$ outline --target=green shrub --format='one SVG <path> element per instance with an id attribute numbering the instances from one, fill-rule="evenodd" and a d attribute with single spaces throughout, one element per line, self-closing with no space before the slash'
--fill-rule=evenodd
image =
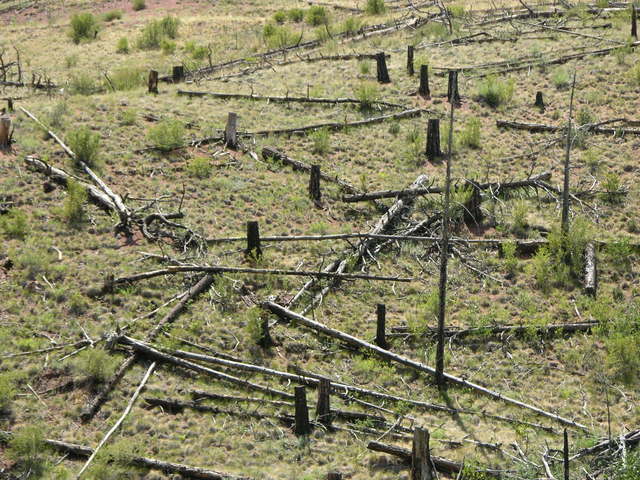
<path id="1" fill-rule="evenodd" d="M 116 9 L 108 12 L 105 12 L 102 16 L 103 21 L 108 22 L 112 22 L 112 21 L 121 19 L 123 17 L 123 13 L 120 9 Z"/>
<path id="2" fill-rule="evenodd" d="M 284 10 L 279 10 L 274 14 L 273 18 L 275 22 L 280 24 L 284 23 L 287 19 L 287 14 Z"/>
<path id="3" fill-rule="evenodd" d="M 373 82 L 363 82 L 355 89 L 354 93 L 357 100 L 361 102 L 360 105 L 361 109 L 370 109 L 376 101 L 378 101 L 380 95 L 378 85 Z"/>
<path id="4" fill-rule="evenodd" d="M 536 287 L 548 294 L 553 281 L 553 268 L 551 255 L 547 247 L 540 247 L 529 264 L 529 267 L 534 277 Z"/>
<path id="5" fill-rule="evenodd" d="M 175 149 L 184 145 L 185 129 L 183 123 L 177 120 L 169 120 L 171 119 L 161 121 L 155 126 L 149 129 L 147 137 L 151 144 L 156 148 L 162 151 L 167 152 Z"/>
<path id="6" fill-rule="evenodd" d="M 410 332 L 416 336 L 421 336 L 429 331 L 429 326 L 437 323 L 439 307 L 439 294 L 437 290 L 434 290 L 424 296 L 424 300 L 421 304 L 416 305 L 414 311 L 407 316 L 407 326 Z"/>
<path id="7" fill-rule="evenodd" d="M 15 386 L 14 381 L 10 374 L 6 373 L 0 375 L 0 417 L 6 415 L 10 413 L 13 400 L 17 392 Z"/>
<path id="8" fill-rule="evenodd" d="M 527 217 L 529 210 L 527 203 L 523 200 L 517 200 L 513 205 L 513 222 L 511 228 L 511 232 L 518 237 L 522 238 L 526 237 L 527 233 L 527 229 L 529 226 L 527 219 Z"/>
<path id="9" fill-rule="evenodd" d="M 464 146 L 476 149 L 480 147 L 481 124 L 480 119 L 473 117 L 467 120 L 462 130 L 459 135 L 459 141 L 462 146 Z"/>
<path id="10" fill-rule="evenodd" d="M 593 123 L 596 121 L 595 116 L 591 110 L 587 107 L 583 107 L 578 110 L 576 117 L 576 123 L 580 126 Z"/>
<path id="11" fill-rule="evenodd" d="M 100 162 L 99 154 L 100 144 L 100 137 L 98 133 L 93 133 L 88 127 L 80 127 L 80 128 L 69 133 L 67 140 L 69 147 L 75 154 L 75 158 L 78 163 L 83 162 L 91 168 L 100 168 Z"/>
<path id="12" fill-rule="evenodd" d="M 24 478 L 43 478 L 48 467 L 48 463 L 46 457 L 46 446 L 44 442 L 44 435 L 41 427 L 34 425 L 30 425 L 22 428 L 13 434 L 6 453 L 8 458 L 17 462 L 17 466 L 19 471 L 23 472 Z"/>
<path id="13" fill-rule="evenodd" d="M 171 39 L 175 39 L 178 35 L 178 31 L 180 23 L 179 18 L 169 15 L 160 20 L 161 28 L 164 34 Z"/>
<path id="14" fill-rule="evenodd" d="M 114 71 L 110 77 L 111 83 L 116 91 L 120 91 L 131 90 L 137 88 L 146 84 L 146 76 L 144 71 L 141 68 L 127 67 Z"/>
<path id="15" fill-rule="evenodd" d="M 620 461 L 614 470 L 614 477 L 610 480 L 638 480 L 640 477 L 640 452 L 634 451 L 628 454 L 625 461 Z"/>
<path id="16" fill-rule="evenodd" d="M 119 53 L 123 54 L 127 54 L 130 52 L 130 48 L 128 39 L 125 37 L 121 37 L 118 41 L 116 45 L 116 52 Z"/>
<path id="17" fill-rule="evenodd" d="M 629 239 L 626 238 L 621 240 L 613 242 L 607 244 L 605 251 L 608 261 L 617 271 L 621 272 L 630 271 L 633 264 L 632 260 L 634 255 L 633 249 Z"/>
<path id="18" fill-rule="evenodd" d="M 9 238 L 21 239 L 22 241 L 28 235 L 30 228 L 27 215 L 23 211 L 13 208 L 9 210 L 9 212 L 1 216 L 0 217 L 0 233 Z"/>
<path id="19" fill-rule="evenodd" d="M 134 11 L 138 11 L 142 10 L 146 8 L 146 4 L 145 0 L 132 0 L 132 8 Z"/>
<path id="20" fill-rule="evenodd" d="M 506 103 L 510 102 L 513 96 L 515 88 L 515 82 L 511 79 L 507 81 L 498 80 L 495 76 L 488 76 L 481 84 L 477 95 L 486 102 L 490 106 L 494 108 Z"/>
<path id="21" fill-rule="evenodd" d="M 207 157 L 196 157 L 191 159 L 187 166 L 187 171 L 190 176 L 195 177 L 201 179 L 207 178 L 211 175 L 212 171 L 212 167 L 210 161 Z"/>
<path id="22" fill-rule="evenodd" d="M 83 73 L 85 72 L 72 76 L 69 80 L 69 90 L 72 94 L 83 95 L 91 95 L 100 91 L 100 87 L 94 78 L 87 73 Z"/>
<path id="23" fill-rule="evenodd" d="M 314 5 L 309 8 L 307 12 L 305 17 L 308 24 L 314 26 L 324 25 L 328 25 L 329 21 L 329 15 L 327 10 L 324 6 L 320 6 Z"/>
<path id="24" fill-rule="evenodd" d="M 289 20 L 296 23 L 301 22 L 304 18 L 304 10 L 303 10 L 299 8 L 294 8 L 287 11 L 287 16 Z"/>
<path id="25" fill-rule="evenodd" d="M 502 253 L 507 273 L 512 276 L 516 274 L 518 266 L 518 260 L 516 256 L 517 244 L 513 241 L 508 241 L 502 244 Z"/>
<path id="26" fill-rule="evenodd" d="M 294 45 L 301 39 L 301 35 L 297 34 L 286 26 L 279 26 L 268 23 L 263 29 L 263 34 L 267 47 L 271 49 L 279 49 Z"/>
<path id="27" fill-rule="evenodd" d="M 66 57 L 65 58 L 65 65 L 67 69 L 77 66 L 79 58 L 78 54 L 73 54 Z"/>
<path id="28" fill-rule="evenodd" d="M 96 38 L 99 28 L 98 22 L 94 15 L 87 12 L 72 15 L 71 22 L 71 28 L 70 35 L 74 43 L 78 44 L 83 40 L 92 40 Z"/>
<path id="29" fill-rule="evenodd" d="M 342 27 L 342 31 L 349 35 L 353 35 L 357 33 L 362 27 L 362 21 L 357 17 L 348 17 L 343 23 Z"/>
<path id="30" fill-rule="evenodd" d="M 628 74 L 630 82 L 635 85 L 640 85 L 640 62 L 638 62 L 629 70 Z"/>
<path id="31" fill-rule="evenodd" d="M 88 348 L 81 352 L 76 358 L 73 365 L 77 372 L 88 379 L 95 384 L 103 383 L 111 377 L 115 371 L 117 364 L 117 360 L 106 351 L 100 348 Z"/>
<path id="32" fill-rule="evenodd" d="M 367 75 L 371 72 L 371 67 L 369 62 L 365 60 L 359 62 L 358 66 L 359 70 L 362 75 Z"/>
<path id="33" fill-rule="evenodd" d="M 577 217 L 573 219 L 567 234 L 563 234 L 559 226 L 554 227 L 548 236 L 549 246 L 549 250 L 553 264 L 555 273 L 555 284 L 568 284 L 572 279 L 581 279 L 584 266 L 584 251 L 587 244 L 590 240 L 592 236 L 592 228 L 588 221 L 581 217 Z"/>
<path id="34" fill-rule="evenodd" d="M 453 4 L 447 7 L 449 14 L 452 18 L 463 18 L 465 15 L 465 9 L 464 5 L 458 4 Z"/>
<path id="35" fill-rule="evenodd" d="M 73 227 L 79 227 L 86 217 L 83 209 L 83 205 L 87 199 L 87 192 L 78 182 L 71 180 L 67 182 L 67 196 L 64 203 L 62 211 L 62 216 L 69 225 Z"/>
<path id="36" fill-rule="evenodd" d="M 611 172 L 606 174 L 604 180 L 600 183 L 606 192 L 603 196 L 605 200 L 611 203 L 620 203 L 622 200 L 622 196 L 618 194 L 621 190 L 621 185 L 620 176 L 615 173 Z"/>
<path id="37" fill-rule="evenodd" d="M 146 25 L 138 39 L 138 46 L 142 49 L 155 49 L 160 48 L 162 40 L 167 38 L 174 39 L 178 36 L 179 21 L 176 17 L 168 16 L 160 20 L 153 20 Z"/>
<path id="38" fill-rule="evenodd" d="M 627 384 L 636 384 L 640 378 L 640 333 L 636 330 L 631 331 L 615 331 L 607 338 L 605 342 L 608 354 L 607 359 L 608 366 L 613 369 L 616 378 Z"/>
<path id="39" fill-rule="evenodd" d="M 121 124 L 127 126 L 134 125 L 136 122 L 137 116 L 137 112 L 133 109 L 129 109 L 122 112 L 121 117 Z"/>
<path id="40" fill-rule="evenodd" d="M 166 55 L 170 55 L 174 53 L 177 47 L 177 43 L 169 39 L 163 38 L 160 42 L 160 47 L 162 51 L 162 53 Z"/>
<path id="41" fill-rule="evenodd" d="M 49 250 L 33 243 L 27 240 L 25 247 L 18 253 L 14 253 L 15 262 L 17 266 L 16 270 L 20 273 L 20 277 L 25 280 L 34 280 L 42 275 L 49 275 L 51 270 L 51 264 L 53 260 L 53 256 Z"/>
<path id="42" fill-rule="evenodd" d="M 568 87 L 571 83 L 571 79 L 568 71 L 564 67 L 560 67 L 555 69 L 552 75 L 552 82 L 557 89 L 563 89 Z"/>
<path id="43" fill-rule="evenodd" d="M 367 14 L 374 15 L 378 15 L 383 14 L 386 10 L 386 8 L 384 0 L 367 0 L 367 2 L 365 10 Z"/>
<path id="44" fill-rule="evenodd" d="M 312 131 L 308 136 L 312 141 L 312 152 L 316 154 L 324 155 L 329 152 L 330 146 L 330 136 L 328 128 L 322 128 L 317 130 Z"/>

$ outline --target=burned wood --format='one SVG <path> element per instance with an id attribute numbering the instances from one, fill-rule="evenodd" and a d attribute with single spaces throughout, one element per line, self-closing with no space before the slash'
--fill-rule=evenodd
<path id="1" fill-rule="evenodd" d="M 497 127 L 502 128 L 521 130 L 528 131 L 533 133 L 550 132 L 559 132 L 567 127 L 542 124 L 518 122 L 514 121 L 497 120 L 496 123 Z M 590 133 L 610 135 L 640 135 L 640 129 L 616 128 L 597 126 L 599 124 L 585 124 L 576 128 L 582 129 Z M 612 121 L 606 121 L 605 123 L 614 122 Z"/>
<path id="2" fill-rule="evenodd" d="M 453 328 L 445 329 L 445 336 L 457 341 L 471 337 L 478 337 L 484 339 L 489 336 L 496 336 L 501 337 L 505 335 L 514 336 L 526 336 L 530 335 L 543 336 L 552 336 L 558 334 L 563 334 L 583 332 L 588 332 L 598 326 L 598 322 L 580 322 L 576 323 L 567 323 L 542 326 L 511 325 L 479 327 L 464 329 L 457 329 Z M 411 330 L 406 326 L 397 326 L 392 328 L 392 334 L 410 334 Z M 438 330 L 434 327 L 427 327 L 425 334 L 430 335 L 435 335 Z"/>
<path id="3" fill-rule="evenodd" d="M 290 407 L 294 406 L 294 403 L 288 402 L 255 397 L 245 397 L 221 394 L 199 390 L 190 390 L 190 394 L 196 403 L 205 399 L 223 402 L 228 402 L 237 403 L 235 402 L 264 404 L 282 407 Z"/>
<path id="4" fill-rule="evenodd" d="M 121 460 L 130 465 L 170 473 L 174 473 L 189 478 L 201 480 L 252 480 L 248 477 L 242 477 L 177 463 L 163 461 L 155 459 L 133 455 L 125 455 Z M 69 455 L 75 457 L 89 457 L 94 453 L 94 449 L 82 445 L 50 439 L 45 439 L 44 442 L 47 446 L 55 450 Z M 0 431 L 0 439 L 4 442 L 13 437 L 13 433 L 8 431 Z"/>
<path id="5" fill-rule="evenodd" d="M 386 350 L 336 329 L 334 329 L 296 313 L 271 301 L 263 302 L 263 307 L 285 321 L 292 321 L 297 325 L 301 325 L 354 347 L 363 349 L 385 360 L 403 365 L 420 372 L 435 376 L 435 369 L 424 364 Z M 562 424 L 589 431 L 588 427 L 569 419 L 518 400 L 511 398 L 459 377 L 446 373 L 442 373 L 446 381 L 456 385 L 474 390 L 490 397 L 536 413 L 537 414 L 554 420 Z"/>

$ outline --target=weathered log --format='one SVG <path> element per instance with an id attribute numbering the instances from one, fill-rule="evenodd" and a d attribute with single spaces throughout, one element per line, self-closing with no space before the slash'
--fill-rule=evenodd
<path id="1" fill-rule="evenodd" d="M 588 332 L 598 325 L 598 322 L 579 322 L 577 323 L 571 323 L 555 324 L 543 326 L 512 325 L 479 327 L 464 329 L 457 329 L 453 328 L 445 329 L 445 336 L 451 338 L 455 341 L 475 336 L 483 338 L 508 335 L 519 336 L 535 335 L 542 336 L 552 336 L 557 334 L 566 333 Z M 411 332 L 407 326 L 396 326 L 391 329 L 393 334 L 410 334 Z M 438 330 L 434 327 L 427 327 L 425 334 L 431 335 L 435 335 Z"/>
<path id="2" fill-rule="evenodd" d="M 201 401 L 205 399 L 211 400 L 215 400 L 223 402 L 227 402 L 238 403 L 236 402 L 265 404 L 282 407 L 291 407 L 295 405 L 290 402 L 254 397 L 244 397 L 233 395 L 228 395 L 205 391 L 196 389 L 189 392 L 195 402 Z"/>
<path id="3" fill-rule="evenodd" d="M 384 53 L 385 52 L 381 52 L 376 55 L 377 74 L 377 78 L 378 82 L 383 83 L 389 83 L 391 82 L 388 71 L 386 61 L 386 57 Z"/>
<path id="4" fill-rule="evenodd" d="M 150 458 L 131 455 L 127 455 L 122 458 L 122 461 L 130 465 L 170 473 L 174 473 L 189 478 L 204 480 L 251 480 L 250 477 L 241 477 L 230 474 L 218 472 L 202 468 L 176 463 L 168 462 Z M 94 449 L 82 445 L 50 439 L 45 439 L 44 443 L 55 450 L 69 455 L 73 457 L 88 457 L 93 454 Z M 12 439 L 13 433 L 8 431 L 0 431 L 0 440 Z"/>
<path id="5" fill-rule="evenodd" d="M 440 146 L 440 121 L 438 118 L 428 119 L 427 133 L 426 148 L 425 152 L 428 160 L 432 162 L 439 158 L 443 155 Z"/>
<path id="6" fill-rule="evenodd" d="M 136 352 L 159 362 L 170 364 L 200 373 L 222 381 L 248 389 L 263 392 L 273 396 L 276 396 L 288 399 L 293 399 L 293 395 L 289 393 L 258 384 L 221 372 L 203 366 L 159 351 L 150 345 L 127 336 L 121 336 L 117 338 L 118 343 L 129 346 Z"/>
<path id="7" fill-rule="evenodd" d="M 243 99 L 261 101 L 289 103 L 306 103 L 329 104 L 335 105 L 338 104 L 351 104 L 362 105 L 364 101 L 353 98 L 328 98 L 306 97 L 278 96 L 270 96 L 250 94 L 227 93 L 190 91 L 178 90 L 178 95 L 195 96 L 197 97 L 208 96 L 225 99 Z M 380 101 L 374 101 L 372 102 L 366 102 L 369 105 L 382 107 L 399 108 L 406 110 L 406 106 L 399 104 Z"/>
<path id="8" fill-rule="evenodd" d="M 430 91 L 428 73 L 428 65 L 420 65 L 420 80 L 419 84 L 418 95 L 426 99 L 430 99 Z"/>
<path id="9" fill-rule="evenodd" d="M 411 480 L 432 480 L 437 477 L 434 471 L 434 466 L 431 458 L 429 442 L 429 434 L 428 430 L 420 427 L 416 427 L 413 433 L 413 437 L 411 457 Z"/>
<path id="10" fill-rule="evenodd" d="M 237 114 L 233 112 L 229 112 L 226 126 L 225 130 L 224 135 L 225 146 L 230 149 L 235 150 L 237 149 L 239 145 L 237 135 Z"/>
<path id="11" fill-rule="evenodd" d="M 154 70 L 150 70 L 148 80 L 148 93 L 154 94 L 158 94 L 158 71 Z"/>
<path id="12" fill-rule="evenodd" d="M 295 398 L 295 434 L 298 436 L 303 436 L 308 435 L 311 431 L 309 420 L 309 415 L 306 396 L 306 391 L 304 386 L 294 386 Z"/>
<path id="13" fill-rule="evenodd" d="M 198 282 L 187 290 L 180 301 L 158 322 L 145 338 L 146 341 L 153 341 L 166 326 L 174 322 L 185 310 L 187 305 L 208 289 L 214 283 L 214 275 L 208 274 L 202 277 Z M 86 422 L 92 419 L 106 401 L 111 392 L 129 369 L 137 359 L 136 355 L 130 355 L 119 367 L 110 379 L 106 382 L 102 388 L 83 408 L 80 416 L 82 421 Z"/>
<path id="14" fill-rule="evenodd" d="M 594 242 L 589 242 L 586 246 L 584 254 L 585 263 L 584 272 L 584 285 L 585 293 L 590 296 L 596 296 L 597 290 L 597 283 L 598 277 L 597 273 L 596 254 Z"/>
<path id="15" fill-rule="evenodd" d="M 271 301 L 266 301 L 262 305 L 266 309 L 285 321 L 291 321 L 297 326 L 301 325 L 352 346 L 366 350 L 385 360 L 403 365 L 420 372 L 435 376 L 435 369 L 424 364 L 381 348 L 336 329 L 334 329 L 296 313 Z M 506 396 L 464 379 L 444 372 L 443 377 L 449 382 L 456 385 L 471 389 L 495 399 L 508 403 L 554 420 L 563 424 L 588 431 L 588 427 L 574 421 L 544 410 L 540 408 Z"/>

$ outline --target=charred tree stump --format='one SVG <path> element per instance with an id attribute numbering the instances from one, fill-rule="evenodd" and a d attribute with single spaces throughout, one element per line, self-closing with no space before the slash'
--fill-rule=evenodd
<path id="1" fill-rule="evenodd" d="M 597 291 L 597 268 L 595 247 L 593 243 L 587 243 L 584 254 L 585 256 L 584 288 L 586 294 L 595 298 Z"/>
<path id="2" fill-rule="evenodd" d="M 385 328 L 386 320 L 386 304 L 377 304 L 377 323 L 376 336 L 375 343 L 381 348 L 388 349 L 388 344 L 386 340 Z"/>
<path id="3" fill-rule="evenodd" d="M 429 119 L 428 122 L 427 132 L 426 151 L 426 155 L 428 160 L 432 162 L 443 155 L 440 146 L 440 119 Z"/>
<path id="4" fill-rule="evenodd" d="M 318 396 L 317 401 L 316 412 L 317 420 L 326 427 L 331 427 L 332 419 L 330 404 L 330 396 L 331 384 L 329 379 L 325 378 L 320 378 L 319 381 L 317 394 Z"/>
<path id="5" fill-rule="evenodd" d="M 308 409 L 306 395 L 306 390 L 304 386 L 294 386 L 295 404 L 295 425 L 294 427 L 296 436 L 304 436 L 309 434 L 311 429 L 310 426 Z"/>
<path id="6" fill-rule="evenodd" d="M 415 72 L 414 69 L 414 46 L 410 44 L 407 48 L 407 69 L 409 76 L 413 76 Z"/>
<path id="7" fill-rule="evenodd" d="M 225 145 L 226 147 L 234 150 L 238 148 L 237 129 L 237 114 L 233 112 L 229 112 L 226 126 L 224 134 Z"/>
<path id="8" fill-rule="evenodd" d="M 338 472 L 328 472 L 327 476 L 327 480 L 342 480 L 343 478 L 343 477 L 342 473 Z"/>
<path id="9" fill-rule="evenodd" d="M 479 185 L 475 182 L 467 181 L 467 188 L 471 190 L 471 195 L 464 205 L 464 221 L 469 228 L 476 227 L 480 225 L 483 219 L 481 208 L 482 199 L 481 198 Z"/>
<path id="10" fill-rule="evenodd" d="M 637 12 L 634 4 L 632 2 L 631 9 L 631 36 L 635 38 L 636 40 L 638 39 L 637 26 Z"/>
<path id="11" fill-rule="evenodd" d="M 414 430 L 412 454 L 411 459 L 411 480 L 432 480 L 435 478 L 433 465 L 430 454 L 429 439 L 429 434 L 428 430 L 417 426 Z"/>
<path id="12" fill-rule="evenodd" d="M 11 143 L 11 124 L 12 126 L 11 118 L 7 115 L 0 115 L 0 150 L 9 150 Z"/>
<path id="13" fill-rule="evenodd" d="M 321 171 L 319 165 L 311 165 L 310 177 L 308 189 L 309 193 L 309 197 L 313 200 L 316 206 L 321 206 L 321 194 L 320 185 Z"/>
<path id="14" fill-rule="evenodd" d="M 179 83 L 184 80 L 184 66 L 180 65 L 176 66 L 174 66 L 172 70 L 172 79 L 173 83 Z"/>
<path id="15" fill-rule="evenodd" d="M 543 94 L 540 90 L 536 93 L 536 97 L 535 101 L 534 106 L 539 108 L 540 110 L 544 112 L 545 108 L 545 106 L 543 98 Z"/>
<path id="16" fill-rule="evenodd" d="M 391 83 L 387 67 L 386 60 L 385 52 L 381 52 L 376 54 L 377 70 L 377 78 L 378 82 L 383 83 Z"/>
<path id="17" fill-rule="evenodd" d="M 256 221 L 248 221 L 247 224 L 247 247 L 245 251 L 245 255 L 258 259 L 262 257 L 261 243 L 260 238 L 259 227 L 259 223 Z"/>
<path id="18" fill-rule="evenodd" d="M 154 94 L 158 94 L 158 74 L 159 76 L 158 71 L 154 70 L 150 70 L 149 72 L 148 83 L 148 93 Z"/>
<path id="19" fill-rule="evenodd" d="M 447 96 L 448 102 L 453 104 L 459 106 L 461 103 L 458 86 L 458 71 L 454 70 L 450 70 L 448 77 L 448 91 Z"/>
<path id="20" fill-rule="evenodd" d="M 568 433 L 566 427 L 564 430 L 564 435 L 563 456 L 564 476 L 564 480 L 570 480 L 569 455 L 569 450 Z"/>
<path id="21" fill-rule="evenodd" d="M 7 113 L 12 113 L 14 112 L 14 108 L 13 99 L 11 98 L 7 98 Z"/>
<path id="22" fill-rule="evenodd" d="M 270 334 L 269 325 L 269 320 L 267 316 L 261 316 L 259 322 L 260 320 L 260 337 L 257 343 L 260 347 L 264 348 L 268 348 L 274 345 L 274 342 Z"/>
<path id="23" fill-rule="evenodd" d="M 430 92 L 428 74 L 428 65 L 420 65 L 420 80 L 418 94 L 426 99 L 430 99 Z"/>

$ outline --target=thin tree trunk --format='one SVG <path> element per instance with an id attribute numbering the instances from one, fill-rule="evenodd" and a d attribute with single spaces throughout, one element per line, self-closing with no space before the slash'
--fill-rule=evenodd
<path id="1" fill-rule="evenodd" d="M 564 165 L 564 176 L 562 202 L 562 214 L 561 227 L 564 238 L 566 237 L 569 231 L 569 208 L 570 194 L 569 190 L 570 170 L 570 158 L 572 139 L 572 122 L 573 106 L 576 78 L 576 72 L 574 71 L 567 124 L 567 136 Z"/>

